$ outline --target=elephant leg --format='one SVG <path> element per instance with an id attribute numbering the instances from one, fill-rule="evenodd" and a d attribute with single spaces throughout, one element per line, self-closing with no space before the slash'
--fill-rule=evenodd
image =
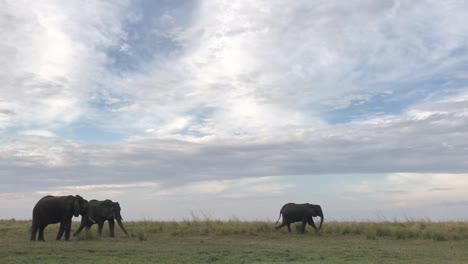
<path id="1" fill-rule="evenodd" d="M 113 218 L 112 218 L 108 220 L 110 235 L 110 237 L 114 237 L 114 233 L 115 223 Z"/>
<path id="2" fill-rule="evenodd" d="M 62 237 L 65 230 L 64 229 L 64 225 L 62 221 L 60 224 L 59 230 L 56 237 L 56 240 L 60 240 Z"/>
<path id="3" fill-rule="evenodd" d="M 302 221 L 301 229 L 301 233 L 304 234 L 305 232 L 305 227 L 307 223 L 306 221 Z"/>
<path id="4" fill-rule="evenodd" d="M 65 241 L 69 241 L 70 240 L 71 226 L 71 219 L 70 222 L 66 222 L 65 226 L 64 224 L 65 237 Z"/>
<path id="5" fill-rule="evenodd" d="M 39 231 L 38 238 L 39 241 L 45 241 L 44 238 L 44 230 L 47 225 L 43 225 L 38 227 Z"/>
<path id="6" fill-rule="evenodd" d="M 36 239 L 36 235 L 38 228 L 36 224 L 33 224 L 32 226 L 30 239 L 31 241 L 35 241 Z"/>
<path id="7" fill-rule="evenodd" d="M 291 229 L 290 224 L 290 223 L 287 224 L 288 230 L 288 232 L 291 233 Z"/>
<path id="8" fill-rule="evenodd" d="M 80 225 L 80 227 L 74 232 L 74 236 L 76 236 L 81 232 L 83 228 L 86 228 L 86 230 L 84 231 L 89 232 L 90 228 L 93 225 L 91 224 L 87 224 L 82 222 Z"/>
<path id="9" fill-rule="evenodd" d="M 317 233 L 319 231 L 314 222 L 312 217 L 310 217 L 309 221 L 308 219 L 308 224 L 312 226 Z"/>
<path id="10" fill-rule="evenodd" d="M 60 240 L 65 232 L 65 240 L 69 240 L 70 236 L 71 226 L 71 219 L 69 220 L 63 220 L 60 224 L 59 231 L 57 235 L 56 240 Z"/>
<path id="11" fill-rule="evenodd" d="M 77 236 L 82 230 L 85 226 L 84 224 L 80 224 L 79 228 L 74 232 L 73 236 Z"/>
<path id="12" fill-rule="evenodd" d="M 101 236 L 102 235 L 102 231 L 104 223 L 105 222 L 101 221 L 98 223 L 98 235 Z"/>

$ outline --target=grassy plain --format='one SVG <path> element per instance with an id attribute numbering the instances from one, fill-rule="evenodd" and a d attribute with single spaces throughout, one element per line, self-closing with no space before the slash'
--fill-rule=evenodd
<path id="1" fill-rule="evenodd" d="M 271 222 L 259 222 L 200 220 L 196 219 L 191 221 L 171 222 L 145 221 L 124 223 L 130 234 L 129 238 L 117 229 L 115 238 L 108 237 L 107 223 L 103 237 L 97 237 L 95 225 L 89 233 L 84 232 L 70 241 L 54 241 L 59 225 L 51 225 L 46 228 L 45 236 L 46 242 L 29 242 L 30 221 L 0 220 L 0 263 L 227 263 L 468 263 L 468 222 L 446 222 L 442 223 L 426 221 L 386 222 L 325 222 L 321 233 L 317 234 L 308 226 L 304 235 L 294 232 L 288 233 L 286 228 L 275 232 Z M 74 223 L 73 230 L 77 229 L 78 223 Z"/>

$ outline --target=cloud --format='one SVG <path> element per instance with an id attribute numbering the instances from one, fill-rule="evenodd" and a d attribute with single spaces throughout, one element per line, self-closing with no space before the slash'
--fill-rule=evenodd
<path id="1" fill-rule="evenodd" d="M 4 36 L 0 42 L 0 64 L 5 66 L 0 76 L 1 89 L 0 93 L 2 113 L 9 113 L 9 119 L 0 119 L 0 128 L 13 127 L 37 127 L 55 130 L 76 120 L 87 112 L 87 97 L 98 85 L 98 80 L 103 79 L 105 64 L 109 61 L 103 50 L 107 47 L 118 45 L 120 30 L 120 15 L 119 10 L 124 7 L 123 3 L 117 3 L 109 4 L 104 2 L 88 3 L 84 5 L 72 2 L 51 1 L 51 2 L 32 3 L 25 1 L 13 1 L 5 4 L 0 12 L 1 21 L 0 26 Z"/>
<path id="2" fill-rule="evenodd" d="M 233 180 L 217 180 L 203 181 L 189 182 L 178 187 L 172 188 L 165 188 L 155 192 L 153 195 L 158 196 L 181 196 L 205 194 L 206 195 L 214 195 L 233 198 L 250 197 L 257 195 L 263 195 L 266 193 L 277 195 L 285 192 L 293 187 L 293 184 L 282 184 L 277 181 L 281 179 L 273 177 L 258 177 L 256 178 L 241 178 Z"/>
<path id="3" fill-rule="evenodd" d="M 397 173 L 388 175 L 384 182 L 371 181 L 362 182 L 350 188 L 351 192 L 357 196 L 368 196 L 368 199 L 372 199 L 381 202 L 373 205 L 382 208 L 390 209 L 393 208 L 405 209 L 409 211 L 415 208 L 428 208 L 435 207 L 439 211 L 445 209 L 441 206 L 447 205 L 456 206 L 464 206 L 463 194 L 466 187 L 468 187 L 468 178 L 466 174 L 444 174 L 422 173 Z M 429 216 L 429 211 L 425 213 Z"/>
<path id="4" fill-rule="evenodd" d="M 432 106 L 432 111 L 445 113 L 415 119 L 412 113 L 430 106 L 413 107 L 406 115 L 384 119 L 377 119 L 371 122 L 361 122 L 298 130 L 294 135 L 288 131 L 278 132 L 269 136 L 218 137 L 207 137 L 197 141 L 190 138 L 173 139 L 167 138 L 137 137 L 117 144 L 107 145 L 97 145 L 74 141 L 64 141 L 59 138 L 29 137 L 13 137 L 4 141 L 0 154 L 0 164 L 17 175 L 14 179 L 21 179 L 25 181 L 38 180 L 47 175 L 63 175 L 59 178 L 77 182 L 84 181 L 89 184 L 120 183 L 128 182 L 129 175 L 140 182 L 156 181 L 166 186 L 209 180 L 228 180 L 237 178 L 334 173 L 464 173 L 467 169 L 465 160 L 468 147 L 464 142 L 468 132 L 465 128 L 468 116 L 460 113 L 459 108 L 449 109 L 435 102 Z M 394 183 L 421 180 L 404 174 L 395 174 L 391 179 Z M 29 170 L 37 170 L 34 174 L 24 172 Z"/>
<path id="5" fill-rule="evenodd" d="M 466 174 L 468 103 L 465 68 L 467 59 L 466 3 L 453 1 L 438 2 L 374 1 L 363 0 L 351 3 L 296 1 L 286 4 L 282 1 L 188 2 L 182 4 L 121 1 L 105 2 L 45 2 L 9 1 L 0 11 L 0 28 L 4 35 L 0 42 L 0 65 L 4 66 L 0 76 L 0 167 L 6 176 L 1 178 L 0 191 L 9 193 L 13 189 L 23 194 L 82 192 L 103 196 L 107 193 L 116 197 L 139 188 L 145 189 L 140 198 L 150 193 L 159 198 L 194 193 L 201 196 L 224 195 L 238 198 L 263 192 L 279 194 L 294 186 L 276 182 L 276 178 L 309 175 L 364 173 L 390 174 L 382 185 L 371 181 L 354 187 L 366 197 L 385 194 L 395 206 L 423 205 L 425 196 L 457 204 L 458 186 L 444 183 L 438 176 L 464 186 L 458 175 Z"/>
<path id="6" fill-rule="evenodd" d="M 440 204 L 443 206 L 447 206 L 464 207 L 468 207 L 468 201 L 466 200 L 462 200 L 464 201 L 447 202 L 441 202 Z"/>
<path id="7" fill-rule="evenodd" d="M 203 136 L 262 136 L 284 131 L 321 127 L 334 120 L 359 121 L 375 118 L 384 118 L 395 113 L 400 114 L 413 105 L 451 89 L 466 90 L 459 86 L 443 88 L 431 85 L 447 78 L 453 69 L 461 66 L 467 54 L 460 52 L 453 56 L 454 52 L 464 49 L 466 33 L 460 20 L 465 14 L 463 8 L 443 3 L 424 2 L 417 5 L 409 3 L 361 1 L 357 4 L 313 3 L 306 1 L 296 1 L 285 6 L 283 2 L 265 1 L 228 3 L 205 1 L 195 8 L 189 23 L 176 24 L 166 28 L 155 22 L 154 27 L 163 32 L 178 50 L 165 57 L 145 62 L 140 71 L 123 72 L 122 77 L 113 80 L 108 89 L 129 99 L 128 105 L 114 106 L 119 115 L 111 115 L 109 126 L 120 127 L 123 122 L 135 133 L 147 131 L 158 137 Z M 366 113 L 354 113 L 353 108 L 361 109 Z M 173 127 L 184 119 L 183 126 Z"/>
<path id="8" fill-rule="evenodd" d="M 163 138 L 218 136 L 262 136 L 284 131 L 294 132 L 312 127 L 322 127 L 333 120 L 385 118 L 386 113 L 400 113 L 412 103 L 423 100 L 424 82 L 439 82 L 460 66 L 465 58 L 464 9 L 454 4 L 425 2 L 421 3 L 360 1 L 356 4 L 316 3 L 297 1 L 285 5 L 281 1 L 227 2 L 206 1 L 196 4 L 173 5 L 162 4 L 156 13 L 148 13 L 144 3 L 118 2 L 114 4 L 103 2 L 87 4 L 52 2 L 21 8 L 28 3 L 17 1 L 8 4 L 2 12 L 5 22 L 3 27 L 9 39 L 0 46 L 3 63 L 14 62 L 0 78 L 4 87 L 2 95 L 10 104 L 0 103 L 2 112 L 16 114 L 0 115 L 0 127 L 23 127 L 48 130 L 57 134 L 62 127 L 77 126 L 84 120 L 98 124 L 106 131 L 120 130 L 127 137 L 152 135 Z M 358 113 L 332 110 L 360 108 L 365 109 L 366 113 Z M 370 103 L 383 104 L 388 107 L 368 107 Z M 388 104 L 388 100 L 399 101 L 402 105 Z M 408 93 L 408 85 L 416 92 Z M 79 5 L 80 12 L 74 12 Z M 40 49 L 40 55 L 33 54 Z"/>
<path id="9" fill-rule="evenodd" d="M 449 191 L 453 191 L 456 189 L 452 188 L 439 188 L 435 187 L 435 188 L 428 189 L 431 191 L 440 192 L 438 191 L 442 192 Z"/>
<path id="10" fill-rule="evenodd" d="M 160 184 L 153 182 L 139 182 L 135 183 L 109 184 L 79 185 L 63 186 L 58 186 L 34 192 L 35 194 L 42 195 L 50 195 L 61 196 L 73 194 L 79 194 L 86 198 L 89 197 L 94 197 L 91 199 L 106 199 L 111 198 L 115 199 L 123 195 L 133 192 L 139 192 L 146 191 L 154 189 L 160 189 Z"/>
<path id="11" fill-rule="evenodd" d="M 53 132 L 45 130 L 27 130 L 19 133 L 20 135 L 25 136 L 32 136 L 49 137 L 55 137 L 55 134 Z"/>

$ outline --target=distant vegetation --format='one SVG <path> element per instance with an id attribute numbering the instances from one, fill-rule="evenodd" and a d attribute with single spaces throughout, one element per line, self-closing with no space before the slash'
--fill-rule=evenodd
<path id="1" fill-rule="evenodd" d="M 420 221 L 393 222 L 389 221 L 385 222 L 330 222 L 324 230 L 324 234 L 332 234 L 345 235 L 349 234 L 354 235 L 364 235 L 367 239 L 388 238 L 401 240 L 412 239 L 427 239 L 439 241 L 452 240 L 461 240 L 468 239 L 468 223 L 464 222 L 442 222 Z"/>
<path id="2" fill-rule="evenodd" d="M 394 221 L 372 222 L 325 222 L 321 232 L 316 234 L 309 225 L 304 235 L 298 233 L 300 222 L 296 225 L 291 234 L 285 229 L 274 231 L 274 223 L 261 221 L 240 221 L 236 219 L 225 221 L 195 218 L 191 220 L 181 221 L 142 221 L 125 223 L 129 236 L 117 229 L 115 238 L 108 237 L 107 223 L 102 237 L 97 237 L 97 227 L 92 228 L 90 232 L 83 232 L 69 242 L 55 241 L 58 225 L 51 225 L 46 228 L 45 236 L 46 242 L 29 242 L 30 221 L 0 220 L 0 263 L 32 263 L 36 261 L 44 263 L 188 263 L 367 263 L 383 262 L 388 263 L 463 263 L 468 261 L 468 222 Z M 75 221 L 72 230 L 78 228 L 79 223 Z"/>
<path id="3" fill-rule="evenodd" d="M 317 235 L 310 226 L 307 226 L 308 235 L 319 236 L 333 235 L 350 236 L 362 236 L 368 239 L 387 238 L 402 240 L 411 239 L 427 239 L 439 241 L 452 240 L 461 240 L 468 239 L 468 223 L 464 222 L 434 222 L 423 220 L 425 221 L 411 221 L 399 222 L 395 221 L 375 222 L 339 222 L 335 221 L 326 223 L 321 231 Z M 248 222 L 236 220 L 225 221 L 213 220 L 207 220 L 162 222 L 156 221 L 146 221 L 125 223 L 132 228 L 131 236 L 140 238 L 163 233 L 172 236 L 205 236 L 212 235 L 216 236 L 231 235 L 247 235 L 258 236 L 273 233 L 274 222 L 254 221 Z M 292 233 L 297 232 L 300 228 L 300 223 L 296 223 Z M 287 229 L 285 228 L 276 232 L 280 233 L 287 233 Z"/>

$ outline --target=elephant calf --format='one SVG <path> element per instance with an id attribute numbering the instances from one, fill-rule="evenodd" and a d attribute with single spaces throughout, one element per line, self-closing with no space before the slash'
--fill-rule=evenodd
<path id="1" fill-rule="evenodd" d="M 286 225 L 287 225 L 289 233 L 291 231 L 290 224 L 296 222 L 302 222 L 301 232 L 304 233 L 305 227 L 307 223 L 312 226 L 317 233 L 321 229 L 324 218 L 323 217 L 323 213 L 320 205 L 311 204 L 305 203 L 307 204 L 302 204 L 288 203 L 283 206 L 280 211 L 280 215 L 276 224 L 278 223 L 282 214 L 283 220 L 281 225 L 276 227 L 276 231 Z M 320 226 L 317 228 L 313 220 L 313 217 L 320 217 L 321 219 Z"/>
<path id="2" fill-rule="evenodd" d="M 86 227 L 88 231 L 94 223 L 98 223 L 98 233 L 101 237 L 103 226 L 105 221 L 108 221 L 110 233 L 110 237 L 114 237 L 114 229 L 115 225 L 114 218 L 120 227 L 127 236 L 128 234 L 123 225 L 121 221 L 123 220 L 120 213 L 121 209 L 119 203 L 108 199 L 103 201 L 93 200 L 89 201 L 89 208 L 86 215 L 82 216 L 80 227 L 75 231 L 74 236 L 76 236 L 80 233 L 82 229 Z"/>
<path id="3" fill-rule="evenodd" d="M 56 239 L 60 240 L 65 231 L 65 240 L 69 240 L 70 236 L 72 216 L 85 215 L 88 208 L 88 201 L 78 195 L 74 196 L 70 195 L 68 196 L 46 196 L 38 201 L 33 210 L 33 214 L 31 234 L 30 240 L 36 240 L 36 234 L 39 230 L 38 240 L 44 241 L 44 229 L 50 224 L 60 223 L 60 227 Z"/>

